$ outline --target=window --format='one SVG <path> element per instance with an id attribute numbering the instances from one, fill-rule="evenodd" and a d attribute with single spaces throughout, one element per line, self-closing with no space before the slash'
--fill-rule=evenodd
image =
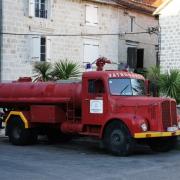
<path id="1" fill-rule="evenodd" d="M 134 16 L 130 16 L 130 32 L 133 32 L 134 30 L 134 25 L 135 17 Z"/>
<path id="2" fill-rule="evenodd" d="M 88 93 L 104 93 L 104 85 L 102 80 L 98 79 L 97 80 L 93 79 L 92 80 L 88 80 Z"/>
<path id="3" fill-rule="evenodd" d="M 137 48 L 135 47 L 128 47 L 127 50 L 127 61 L 128 67 L 132 69 L 136 69 L 137 63 Z"/>
<path id="4" fill-rule="evenodd" d="M 40 61 L 45 61 L 46 59 L 46 38 L 45 37 L 41 37 L 40 42 Z"/>
<path id="5" fill-rule="evenodd" d="M 134 69 L 138 69 L 138 68 L 142 69 L 144 65 L 143 66 L 144 62 L 144 49 L 137 49 L 137 47 L 128 47 L 127 50 L 127 63 L 129 68 Z"/>
<path id="6" fill-rule="evenodd" d="M 129 78 L 123 79 L 119 79 L 113 78 L 115 79 L 109 79 L 109 83 L 110 91 L 112 95 L 131 96 L 144 96 L 146 91 L 145 90 L 145 85 L 143 80 L 137 79 L 127 79 Z"/>
<path id="7" fill-rule="evenodd" d="M 43 37 L 35 36 L 33 37 L 32 38 L 32 45 L 31 49 L 32 53 L 32 57 L 31 55 L 33 61 L 50 61 L 51 59 L 51 39 L 48 37 Z"/>
<path id="8" fill-rule="evenodd" d="M 48 18 L 49 14 L 50 16 L 50 11 L 49 6 L 50 8 L 50 2 L 52 2 L 52 0 L 29 0 L 29 16 L 31 17 L 46 18 L 44 19 Z"/>
<path id="9" fill-rule="evenodd" d="M 98 23 L 98 7 L 93 5 L 86 5 L 86 17 L 85 21 L 87 25 L 96 26 Z"/>
<path id="10" fill-rule="evenodd" d="M 159 54 L 159 45 L 155 45 L 156 59 L 156 66 L 159 66 L 160 65 Z"/>
<path id="11" fill-rule="evenodd" d="M 99 58 L 99 44 L 97 40 L 88 39 L 84 41 L 84 62 L 93 63 L 95 60 Z"/>
<path id="12" fill-rule="evenodd" d="M 46 18 L 47 18 L 47 8 L 46 10 L 47 4 L 46 5 L 47 1 L 45 0 L 35 0 L 35 17 Z"/>

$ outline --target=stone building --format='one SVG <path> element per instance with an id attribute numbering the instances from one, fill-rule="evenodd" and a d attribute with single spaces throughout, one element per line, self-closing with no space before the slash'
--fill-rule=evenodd
<path id="1" fill-rule="evenodd" d="M 146 68 L 156 63 L 156 45 L 158 44 L 157 35 L 145 33 L 149 27 L 157 27 L 158 21 L 152 14 L 156 8 L 151 4 L 155 1 L 153 0 L 68 0 L 7 0 L 1 1 L 3 10 L 2 27 L 3 34 L 2 38 L 1 55 L 1 80 L 14 80 L 21 76 L 32 76 L 33 73 L 32 68 L 34 63 L 40 61 L 45 61 L 54 62 L 63 59 L 67 59 L 75 61 L 81 65 L 82 69 L 86 62 L 91 63 L 101 55 L 110 59 L 115 63 L 111 68 L 117 69 L 119 64 L 123 62 L 128 64 L 130 68 L 134 69 L 139 68 Z"/>
<path id="2" fill-rule="evenodd" d="M 160 61 L 160 65 L 162 70 L 165 71 L 172 69 L 180 69 L 180 1 L 178 0 L 166 0 L 154 13 L 154 15 L 159 16 L 160 34 Z"/>

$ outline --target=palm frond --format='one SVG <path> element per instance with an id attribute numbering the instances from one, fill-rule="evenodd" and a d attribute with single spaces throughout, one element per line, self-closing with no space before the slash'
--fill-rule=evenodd
<path id="1" fill-rule="evenodd" d="M 162 95 L 176 99 L 176 101 L 178 101 L 180 94 L 180 72 L 177 70 L 171 70 L 170 73 L 161 74 L 159 80 L 158 84 L 159 86 L 160 91 L 162 94 Z"/>
<path id="2" fill-rule="evenodd" d="M 160 77 L 160 67 L 156 66 L 153 66 L 149 68 L 147 74 L 147 78 L 152 81 L 156 83 L 156 81 L 157 83 Z"/>
<path id="3" fill-rule="evenodd" d="M 52 73 L 53 77 L 55 77 L 57 79 L 68 79 L 74 77 L 78 77 L 80 73 L 79 69 L 79 65 L 78 64 L 71 61 L 65 60 L 64 61 L 60 61 L 55 63 L 54 69 Z"/>
<path id="4" fill-rule="evenodd" d="M 50 63 L 46 62 L 39 62 L 35 63 L 35 64 L 33 68 L 34 74 L 35 72 L 34 79 L 35 77 L 34 81 L 47 81 L 52 80 L 51 74 L 52 70 L 52 65 Z"/>

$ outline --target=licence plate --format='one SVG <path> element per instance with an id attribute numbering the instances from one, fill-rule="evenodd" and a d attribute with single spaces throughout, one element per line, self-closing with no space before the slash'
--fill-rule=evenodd
<path id="1" fill-rule="evenodd" d="M 178 127 L 174 126 L 175 127 L 168 127 L 167 130 L 169 132 L 173 132 L 178 130 Z"/>

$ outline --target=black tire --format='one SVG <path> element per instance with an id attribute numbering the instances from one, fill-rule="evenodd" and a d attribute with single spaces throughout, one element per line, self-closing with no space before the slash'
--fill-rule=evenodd
<path id="1" fill-rule="evenodd" d="M 1 118 L 0 119 L 0 129 L 3 129 L 2 124 L 3 122 Z"/>
<path id="2" fill-rule="evenodd" d="M 115 155 L 121 156 L 125 156 L 129 155 L 132 151 L 133 147 L 133 139 L 130 134 L 129 130 L 127 128 L 123 123 L 117 121 L 113 121 L 115 122 L 110 123 L 106 128 L 104 133 L 103 142 L 105 148 L 110 152 Z"/>
<path id="3" fill-rule="evenodd" d="M 25 129 L 24 124 L 19 118 L 15 118 L 11 119 L 7 126 L 8 130 L 9 141 L 14 145 L 20 145 L 35 144 L 33 143 L 37 142 L 37 134 L 32 131 L 32 129 Z"/>
<path id="4" fill-rule="evenodd" d="M 150 147 L 153 150 L 151 151 L 158 152 L 167 152 L 175 148 L 177 144 L 177 137 L 165 137 L 161 138 L 156 138 L 150 139 L 148 143 Z"/>

